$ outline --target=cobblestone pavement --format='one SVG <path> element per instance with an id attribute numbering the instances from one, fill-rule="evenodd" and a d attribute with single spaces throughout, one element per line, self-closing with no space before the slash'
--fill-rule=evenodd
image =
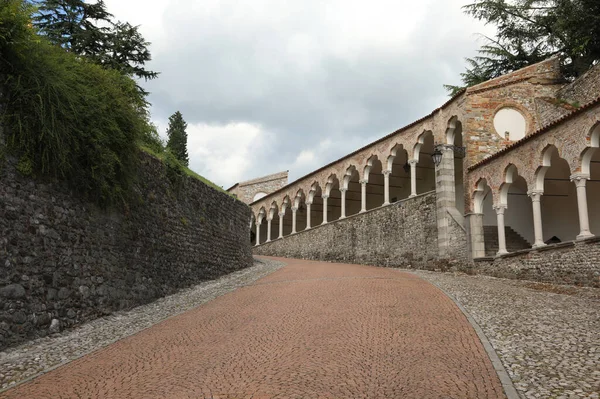
<path id="1" fill-rule="evenodd" d="M 408 398 L 423 399 L 504 398 L 502 388 L 484 348 L 464 315 L 448 297 L 435 287 L 415 275 L 385 268 L 290 260 L 285 267 L 253 283 L 151 327 L 1 394 L 1 398 L 256 398 Z"/>
<path id="2" fill-rule="evenodd" d="M 437 285 L 459 302 L 477 322 L 496 351 L 522 398 L 600 398 L 600 289 L 561 286 L 480 276 L 456 275 L 422 271 L 415 271 L 417 275 Z"/>
<path id="3" fill-rule="evenodd" d="M 86 323 L 78 328 L 48 337 L 32 341 L 0 353 L 0 389 L 4 389 L 26 379 L 64 363 L 75 359 L 149 327 L 167 318 L 183 312 L 254 281 L 269 274 L 283 266 L 281 262 L 265 259 L 256 261 L 253 267 L 238 271 L 215 280 L 204 282 L 188 289 L 184 289 L 173 295 L 159 299 L 149 304 L 137 307 L 129 311 L 121 312 Z"/>

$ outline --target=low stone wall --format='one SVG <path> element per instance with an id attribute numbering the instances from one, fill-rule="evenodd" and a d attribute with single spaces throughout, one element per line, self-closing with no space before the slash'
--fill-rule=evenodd
<path id="1" fill-rule="evenodd" d="M 556 244 L 539 249 L 533 249 L 521 251 L 493 259 L 484 258 L 473 262 L 473 272 L 499 277 L 531 280 L 552 283 L 600 287 L 600 237 L 586 240 Z"/>
<path id="2" fill-rule="evenodd" d="M 185 177 L 177 184 L 172 184 L 162 163 L 149 155 L 143 154 L 136 191 L 137 197 L 126 211 L 105 211 L 75 196 L 61 183 L 45 182 L 22 176 L 16 171 L 14 160 L 7 159 L 0 169 L 0 349 L 27 339 L 47 334 L 122 309 L 142 304 L 180 289 L 251 265 L 252 259 L 249 237 L 250 208 L 241 202 L 194 179 Z"/>
<path id="3" fill-rule="evenodd" d="M 435 268 L 438 254 L 436 212 L 436 196 L 433 191 L 419 196 L 394 203 L 388 206 L 376 209 L 322 225 L 264 244 L 254 248 L 254 254 L 264 255 L 383 266 L 415 268 Z"/>

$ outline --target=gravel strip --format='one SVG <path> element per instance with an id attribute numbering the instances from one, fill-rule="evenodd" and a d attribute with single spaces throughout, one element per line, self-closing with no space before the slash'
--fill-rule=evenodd
<path id="1" fill-rule="evenodd" d="M 500 358 L 521 398 L 551 398 L 560 399 L 583 398 L 600 398 L 600 289 L 553 285 L 489 277 L 421 271 L 412 272 L 440 287 L 459 302 L 480 326 Z"/>
<path id="2" fill-rule="evenodd" d="M 152 326 L 168 318 L 184 312 L 243 286 L 251 284 L 255 281 L 281 268 L 285 264 L 272 260 L 256 259 L 253 266 L 222 277 L 216 280 L 207 281 L 145 305 L 97 319 L 73 329 L 47 337 L 31 341 L 0 353 L 0 391 L 64 364 Z"/>

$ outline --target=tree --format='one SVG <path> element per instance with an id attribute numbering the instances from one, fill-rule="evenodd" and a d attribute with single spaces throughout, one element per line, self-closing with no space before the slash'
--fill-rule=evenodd
<path id="1" fill-rule="evenodd" d="M 468 68 L 460 75 L 465 86 L 444 85 L 453 95 L 462 89 L 505 74 L 554 56 L 560 57 L 564 77 L 570 80 L 582 74 L 600 61 L 600 1 L 596 0 L 479 0 L 463 7 L 466 13 L 498 28 L 496 38 L 486 37 L 488 43 L 478 50 L 479 55 L 473 58 L 467 58 Z"/>
<path id="2" fill-rule="evenodd" d="M 85 56 L 101 66 L 117 70 L 129 76 L 146 79 L 155 79 L 159 73 L 144 69 L 144 64 L 152 59 L 148 48 L 149 44 L 138 31 L 138 27 L 119 21 L 113 23 L 112 16 L 106 9 L 104 2 L 100 0 L 96 3 L 87 3 L 82 0 L 43 0 L 38 2 L 38 12 L 34 18 L 34 24 L 51 42 L 59 45 L 69 51 L 79 55 Z"/>
<path id="3" fill-rule="evenodd" d="M 187 150 L 187 132 L 186 134 L 187 124 L 183 118 L 181 113 L 178 111 L 169 117 L 169 125 L 167 129 L 168 140 L 167 145 L 167 149 L 171 151 L 173 155 L 186 166 L 188 166 L 189 160 Z"/>

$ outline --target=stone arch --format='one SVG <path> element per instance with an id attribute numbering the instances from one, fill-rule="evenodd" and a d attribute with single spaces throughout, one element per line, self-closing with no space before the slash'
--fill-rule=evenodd
<path id="1" fill-rule="evenodd" d="M 322 189 L 320 184 L 318 181 L 314 181 L 311 185 L 307 197 L 306 205 L 310 205 L 310 214 L 311 226 L 317 226 L 323 222 L 323 206 Z"/>
<path id="2" fill-rule="evenodd" d="M 414 188 L 415 194 L 419 194 L 435 190 L 435 168 L 431 156 L 434 150 L 434 136 L 432 130 L 426 130 L 417 138 L 417 142 L 413 148 L 413 154 L 412 159 L 417 162 L 416 166 L 415 187 Z"/>
<path id="3" fill-rule="evenodd" d="M 483 214 L 483 202 L 485 198 L 486 194 L 489 194 L 488 189 L 491 190 L 487 182 L 487 178 L 480 178 L 475 185 L 475 189 L 472 196 L 473 198 L 473 207 L 474 213 Z"/>
<path id="4" fill-rule="evenodd" d="M 361 196 L 360 173 L 355 165 L 351 165 L 346 170 L 343 178 L 342 187 L 346 190 L 345 195 L 345 216 L 349 216 L 360 212 L 361 206 Z"/>
<path id="5" fill-rule="evenodd" d="M 392 203 L 407 198 L 411 195 L 411 169 L 409 152 L 402 143 L 396 143 L 391 149 L 386 160 L 386 168 L 389 172 L 389 201 Z"/>
<path id="6" fill-rule="evenodd" d="M 307 218 L 306 197 L 305 193 L 303 189 L 299 189 L 296 193 L 293 203 L 293 206 L 296 210 L 296 225 L 295 232 L 302 231 L 306 229 L 307 225 Z"/>
<path id="7" fill-rule="evenodd" d="M 548 170 L 552 165 L 552 158 L 557 154 L 558 158 L 562 158 L 561 153 L 558 147 L 553 144 L 545 143 L 543 149 L 540 153 L 540 166 L 536 170 L 534 174 L 533 189 L 537 191 L 543 192 L 544 188 L 544 184 L 545 176 Z"/>
<path id="8" fill-rule="evenodd" d="M 588 143 L 588 147 L 583 150 L 580 157 L 580 169 L 583 174 L 590 175 L 590 167 L 591 161 L 600 146 L 600 123 L 596 123 L 590 130 L 586 139 Z"/>
<path id="9" fill-rule="evenodd" d="M 365 185 L 366 194 L 365 203 L 365 210 L 368 210 L 376 208 L 380 206 L 384 203 L 384 177 L 383 175 L 384 165 L 377 154 L 372 154 L 367 160 L 365 167 L 363 169 L 363 181 Z"/>
<path id="10" fill-rule="evenodd" d="M 417 141 L 413 148 L 413 152 L 412 159 L 419 161 L 420 153 L 422 149 L 425 144 L 425 141 L 429 138 L 433 139 L 434 138 L 433 133 L 431 130 L 425 130 L 418 136 Z"/>
<path id="11" fill-rule="evenodd" d="M 323 194 L 327 196 L 327 206 L 326 210 L 324 204 L 324 216 L 323 220 L 328 222 L 336 220 L 341 217 L 341 201 L 340 182 L 336 174 L 332 173 L 327 179 L 327 182 L 325 186 L 325 194 Z M 328 217 L 325 220 L 325 215 Z"/>
<path id="12" fill-rule="evenodd" d="M 500 186 L 498 202 L 497 206 L 504 209 L 505 234 L 507 238 L 505 251 L 512 252 L 517 250 L 529 248 L 534 240 L 532 205 L 530 199 L 527 195 L 528 191 L 528 187 L 526 179 L 519 174 L 519 168 L 513 163 L 509 163 L 504 170 L 503 182 Z"/>
<path id="13" fill-rule="evenodd" d="M 459 117 L 455 115 L 450 118 L 447 124 L 447 127 L 445 135 L 446 143 L 450 145 L 455 145 L 455 133 L 457 126 L 457 122 L 459 122 L 458 118 Z"/>

